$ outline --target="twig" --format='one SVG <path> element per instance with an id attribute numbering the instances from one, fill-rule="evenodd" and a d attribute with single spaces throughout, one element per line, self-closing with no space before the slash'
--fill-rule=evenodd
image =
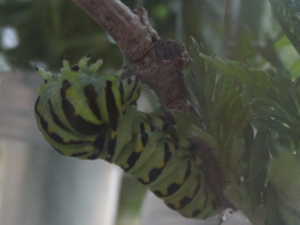
<path id="1" fill-rule="evenodd" d="M 169 109 L 179 109 L 185 111 L 190 111 L 190 107 L 187 103 L 188 93 L 184 83 L 184 74 L 183 70 L 189 66 L 189 58 L 185 48 L 184 44 L 173 40 L 165 39 L 161 39 L 149 23 L 147 12 L 143 7 L 132 11 L 126 6 L 118 0 L 72 0 L 87 12 L 114 40 L 120 48 L 124 58 L 123 68 L 125 69 L 124 77 L 135 75 L 139 77 L 143 83 L 146 83 L 156 94 L 161 104 L 165 106 Z"/>

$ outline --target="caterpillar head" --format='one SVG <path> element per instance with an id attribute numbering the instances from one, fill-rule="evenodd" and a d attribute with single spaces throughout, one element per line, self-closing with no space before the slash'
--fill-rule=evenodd
<path id="1" fill-rule="evenodd" d="M 127 106 L 139 98 L 140 86 L 138 80 L 132 79 L 133 83 L 127 80 L 127 85 L 123 85 L 117 76 L 111 75 L 99 75 L 97 72 L 102 63 L 102 59 L 88 66 L 89 57 L 83 57 L 76 66 L 70 66 L 68 61 L 64 61 L 60 76 L 54 76 L 50 73 L 38 68 L 38 72 L 45 78 L 45 82 L 40 87 L 40 95 L 37 100 L 35 106 L 35 115 L 38 126 L 46 140 L 58 151 L 63 155 L 84 158 L 97 158 L 106 147 L 110 129 L 116 130 L 117 122 L 118 118 L 124 115 Z"/>
<path id="2" fill-rule="evenodd" d="M 136 104 L 136 102 L 140 96 L 142 85 L 139 79 L 138 78 L 133 76 L 134 77 L 125 78 L 127 79 L 122 80 L 122 85 L 124 89 L 124 96 L 123 98 L 125 102 L 125 104 L 129 105 Z"/>

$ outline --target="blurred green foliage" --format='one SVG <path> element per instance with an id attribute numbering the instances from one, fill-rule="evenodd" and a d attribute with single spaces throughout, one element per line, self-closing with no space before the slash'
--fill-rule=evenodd
<path id="1" fill-rule="evenodd" d="M 270 5 L 271 3 L 273 13 L 277 20 L 280 24 L 286 35 L 289 39 L 295 48 L 298 52 L 300 55 L 300 41 L 299 43 L 300 37 L 300 2 L 297 0 L 270 0 Z"/>
<path id="2" fill-rule="evenodd" d="M 276 18 L 289 33 L 284 37 L 279 32 L 277 38 L 272 40 L 268 34 L 265 39 L 265 45 L 254 43 L 255 37 L 251 40 L 252 49 L 250 55 L 246 48 L 240 48 L 237 55 L 235 51 L 231 51 L 231 58 L 248 54 L 246 62 L 242 57 L 238 57 L 241 61 L 223 60 L 216 55 L 208 56 L 202 53 L 201 47 L 195 40 L 190 51 L 192 59 L 192 64 L 187 73 L 187 82 L 194 104 L 197 108 L 199 118 L 203 123 L 198 128 L 198 136 L 209 144 L 216 154 L 222 167 L 231 183 L 226 187 L 225 193 L 232 202 L 247 215 L 253 224 L 292 225 L 300 224 L 300 201 L 299 197 L 300 181 L 300 159 L 299 155 L 300 147 L 300 100 L 299 71 L 295 69 L 295 63 L 299 63 L 299 55 L 293 54 L 289 56 L 293 63 L 287 64 L 281 57 L 282 47 L 291 47 L 286 38 L 287 36 L 296 49 L 300 41 L 300 37 L 297 32 L 298 24 L 294 19 L 295 11 L 298 16 L 300 12 L 299 3 L 292 5 L 292 1 L 282 1 L 272 2 L 273 8 L 285 6 L 289 8 L 296 6 L 294 10 L 286 11 L 283 18 L 293 18 L 282 23 L 282 15 L 275 13 Z M 291 53 L 296 51 L 290 49 Z"/>
<path id="3" fill-rule="evenodd" d="M 216 56 L 210 57 L 200 53 L 198 44 L 194 43 L 192 54 L 193 61 L 189 71 L 187 80 L 193 101 L 196 106 L 203 124 L 197 128 L 202 131 L 196 133 L 213 148 L 221 165 L 230 181 L 226 193 L 230 200 L 234 202 L 238 208 L 242 210 L 254 224 L 299 224 L 300 206 L 298 196 L 298 191 L 300 187 L 299 163 L 300 125 L 299 90 L 298 79 L 294 80 L 279 73 L 270 73 L 247 66 L 234 61 L 225 61 Z M 290 218 L 297 222 L 289 223 Z"/>
<path id="4" fill-rule="evenodd" d="M 113 44 L 109 43 L 105 34 L 94 21 L 86 15 L 86 13 L 70 1 L 52 0 L 34 1 L 5 1 L 0 8 L 0 25 L 3 27 L 10 26 L 16 29 L 19 41 L 19 45 L 15 48 L 6 50 L 5 54 L 12 65 L 19 68 L 27 68 L 31 67 L 30 62 L 36 63 L 41 62 L 45 63 L 50 68 L 56 70 L 61 66 L 62 59 L 66 58 L 73 62 L 84 54 L 94 54 L 98 56 L 101 50 L 102 58 L 111 57 L 110 52 L 117 52 L 118 48 Z M 101 46 L 99 50 L 96 46 Z M 6 18 L 4 21 L 2 17 Z"/>

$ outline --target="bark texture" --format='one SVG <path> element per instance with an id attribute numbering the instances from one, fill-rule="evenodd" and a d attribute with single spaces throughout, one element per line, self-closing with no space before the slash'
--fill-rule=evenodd
<path id="1" fill-rule="evenodd" d="M 189 58 L 184 44 L 174 40 L 160 38 L 157 33 L 152 27 L 149 22 L 147 12 L 144 8 L 139 8 L 132 11 L 126 6 L 118 0 L 72 0 L 83 9 L 112 37 L 119 47 L 124 57 L 123 69 L 125 70 L 124 77 L 135 75 L 140 78 L 142 82 L 147 84 L 157 95 L 162 105 L 169 109 L 179 109 L 185 111 L 189 111 L 188 97 L 188 93 L 184 84 L 184 74 L 183 70 L 187 68 L 189 64 Z"/>

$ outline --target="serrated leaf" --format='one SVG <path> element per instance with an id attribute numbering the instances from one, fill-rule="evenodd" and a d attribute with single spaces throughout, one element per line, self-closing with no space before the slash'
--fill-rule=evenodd
<path id="1" fill-rule="evenodd" d="M 223 148 L 221 153 L 223 161 L 223 164 L 226 165 L 227 170 L 230 171 L 234 171 L 234 173 L 228 172 L 233 174 L 231 175 L 234 176 L 236 181 L 242 179 L 240 178 L 244 176 L 243 174 L 245 173 L 246 165 L 242 163 L 242 159 L 244 152 L 244 144 L 242 139 L 238 138 L 234 138 L 231 142 L 230 146 L 227 146 L 227 148 Z"/>
<path id="2" fill-rule="evenodd" d="M 227 63 L 226 63 L 218 57 L 217 56 L 215 57 L 210 57 L 203 54 L 200 54 L 200 55 L 205 61 L 209 62 L 222 73 L 231 76 L 233 72 L 233 70 L 229 67 Z"/>
<path id="3" fill-rule="evenodd" d="M 206 96 L 206 100 L 209 101 L 210 105 L 213 100 L 214 92 L 216 81 L 216 77 L 217 71 L 215 67 L 214 68 L 210 62 L 206 62 L 205 71 L 205 76 L 203 76 L 203 83 L 204 91 Z"/>
<path id="4" fill-rule="evenodd" d="M 232 86 L 233 82 L 231 77 L 226 75 L 223 75 L 219 77 L 215 86 L 214 96 L 213 100 L 216 105 L 220 104 L 227 95 L 230 90 Z"/>
<path id="5" fill-rule="evenodd" d="M 265 189 L 264 185 L 266 181 L 268 173 L 268 163 L 270 159 L 270 154 L 272 146 L 269 145 L 269 141 L 270 141 L 267 137 L 266 131 L 264 130 L 259 130 L 256 135 L 255 138 L 254 142 L 254 146 L 251 152 L 250 158 L 249 171 L 249 185 L 248 189 L 257 194 L 256 195 L 259 199 L 261 192 Z"/>
<path id="6" fill-rule="evenodd" d="M 193 39 L 193 49 L 191 52 L 192 57 L 191 62 L 191 66 L 190 66 L 188 71 L 187 72 L 187 77 L 186 82 L 188 89 L 190 93 L 191 99 L 196 108 L 201 116 L 202 121 L 205 123 L 210 120 L 208 118 L 209 113 L 208 112 L 209 110 L 207 104 L 207 98 L 205 92 L 205 84 L 207 79 L 206 68 L 207 66 L 205 60 L 200 57 L 199 52 L 200 52 L 198 43 Z"/>
<path id="7" fill-rule="evenodd" d="M 254 146 L 254 129 L 250 122 L 249 123 L 245 125 L 243 132 L 244 146 L 245 152 L 243 158 L 243 162 L 248 163 L 250 162 L 250 158 L 252 149 Z"/>
<path id="8" fill-rule="evenodd" d="M 266 72 L 252 68 L 233 61 L 224 61 L 216 56 L 212 57 L 201 54 L 197 56 L 201 63 L 205 62 L 206 69 L 204 74 L 198 76 L 205 77 L 206 85 L 200 87 L 206 90 L 202 92 L 205 104 L 206 113 L 205 120 L 206 125 L 204 129 L 198 129 L 198 135 L 210 142 L 211 146 L 215 145 L 215 149 L 219 150 L 217 155 L 231 181 L 235 182 L 239 175 L 247 179 L 234 188 L 236 192 L 240 196 L 229 196 L 247 215 L 254 218 L 259 216 L 252 214 L 259 205 L 263 207 L 269 203 L 263 202 L 270 196 L 272 196 L 272 190 L 266 188 L 270 158 L 275 151 L 275 146 L 283 145 L 291 152 L 298 152 L 300 145 L 300 111 L 299 107 L 300 99 L 300 81 L 293 82 L 282 72 Z M 280 206 L 275 205 L 271 210 L 265 210 L 269 217 L 273 213 L 281 213 Z M 215 82 L 207 83 L 209 78 L 208 71 L 213 71 Z M 267 219 L 267 225 L 272 221 L 277 223 L 281 215 L 274 220 Z M 245 192 L 242 191 L 243 187 L 247 189 Z M 204 130 L 207 126 L 211 129 Z M 284 222 L 290 221 L 284 218 Z M 242 154 L 244 151 L 243 160 L 242 162 Z M 240 198 L 244 195 L 242 200 L 236 198 Z M 293 184 L 290 180 L 288 184 Z"/>
<path id="9" fill-rule="evenodd" d="M 277 120 L 273 119 L 270 117 L 261 117 L 257 119 L 259 122 L 263 124 L 270 129 L 274 129 L 272 130 L 283 133 L 289 133 L 291 135 L 292 129 L 291 131 L 290 127 L 285 126 L 285 124 Z"/>
<path id="10" fill-rule="evenodd" d="M 228 108 L 228 107 L 240 93 L 237 87 L 227 93 L 223 98 L 221 101 L 219 98 L 219 102 L 215 104 L 212 116 L 210 122 L 210 123 L 211 128 L 212 126 L 213 134 L 217 139 L 222 140 L 223 129 L 224 119 L 226 120 L 226 118 L 224 113 Z"/>
<path id="11" fill-rule="evenodd" d="M 227 132 L 228 134 L 228 138 L 233 137 L 240 133 L 244 127 L 247 122 L 249 122 L 249 118 L 248 114 L 249 110 L 249 106 L 244 104 L 243 98 L 240 95 L 230 106 L 228 111 L 226 113 L 228 118 L 229 117 L 231 120 L 231 124 L 230 122 L 229 128 Z M 234 115 L 233 118 L 230 118 L 230 115 Z"/>
<path id="12" fill-rule="evenodd" d="M 256 113 L 260 113 L 262 116 L 267 117 L 273 118 L 277 120 L 287 124 L 289 126 L 290 126 L 292 122 L 287 112 L 276 102 L 267 98 L 263 97 L 258 97 L 260 98 L 256 98 L 252 101 L 252 105 L 254 108 Z"/>
<path id="13" fill-rule="evenodd" d="M 236 98 L 224 109 L 223 113 L 224 115 L 222 118 L 222 141 L 226 146 L 226 143 L 230 137 L 234 137 L 235 133 L 236 135 L 235 131 L 232 130 L 232 126 L 239 114 L 243 108 L 244 107 L 242 98 L 240 96 Z"/>
<path id="14" fill-rule="evenodd" d="M 298 121 L 300 121 L 300 114 L 299 116 L 300 109 L 298 101 L 294 93 L 292 93 L 291 89 L 285 91 L 288 93 L 286 94 L 286 98 L 282 100 L 282 104 L 294 118 Z"/>

